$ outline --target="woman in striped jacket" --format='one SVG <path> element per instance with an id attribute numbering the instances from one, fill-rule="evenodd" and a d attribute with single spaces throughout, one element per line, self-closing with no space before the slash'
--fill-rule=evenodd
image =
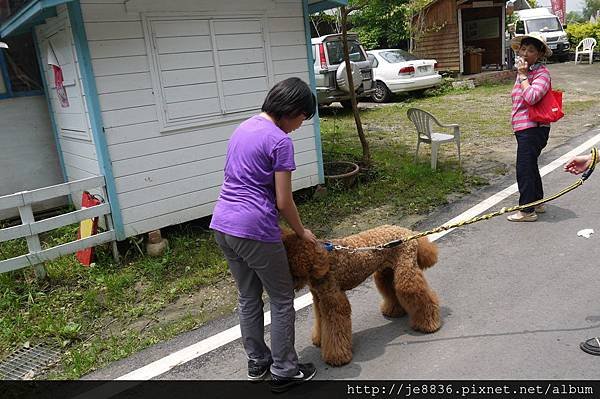
<path id="1" fill-rule="evenodd" d="M 520 195 L 519 204 L 523 205 L 543 198 L 543 188 L 538 166 L 538 158 L 542 150 L 546 145 L 549 137 L 550 125 L 544 125 L 533 121 L 529 118 L 528 105 L 533 105 L 540 101 L 551 88 L 551 80 L 549 71 L 540 61 L 552 54 L 543 37 L 536 32 L 532 33 L 516 37 L 511 41 L 511 46 L 518 55 L 517 60 L 517 77 L 511 94 L 512 104 L 511 123 L 517 142 L 516 176 Z M 508 216 L 508 221 L 521 222 L 532 222 L 537 220 L 537 214 L 545 212 L 544 205 L 525 209 Z"/>

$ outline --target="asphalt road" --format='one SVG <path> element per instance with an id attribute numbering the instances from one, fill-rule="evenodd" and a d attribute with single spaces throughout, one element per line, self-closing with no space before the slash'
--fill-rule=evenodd
<path id="1" fill-rule="evenodd" d="M 549 204 L 536 223 L 511 223 L 500 217 L 456 230 L 438 240 L 441 255 L 438 264 L 426 272 L 427 279 L 441 299 L 443 326 L 437 333 L 421 334 L 410 329 L 406 318 L 386 319 L 379 312 L 380 298 L 371 279 L 349 294 L 352 307 L 354 358 L 351 364 L 336 369 L 321 362 L 319 349 L 310 344 L 310 332 L 313 321 L 311 307 L 298 311 L 296 327 L 296 346 L 301 360 L 314 362 L 318 369 L 317 379 L 597 379 L 600 358 L 579 350 L 579 343 L 586 338 L 600 334 L 600 263 L 600 170 L 581 187 Z M 156 379 L 245 379 L 246 359 L 241 343 L 237 340 L 196 359 L 179 365 Z M 85 377 L 93 379 L 114 379 L 184 347 L 188 346 L 236 324 L 236 317 L 232 316 L 148 349 Z M 420 228 L 425 229 L 444 223 L 482 200 L 514 183 L 514 177 L 508 176 L 502 183 L 489 187 L 443 209 L 429 218 Z M 540 166 L 545 165 L 586 140 L 600 133 L 600 128 L 580 134 L 562 147 L 542 155 Z M 557 169 L 543 178 L 546 194 L 553 194 L 573 182 L 576 178 Z M 577 231 L 591 227 L 597 232 L 588 239 L 577 236 Z M 514 205 L 518 200 L 517 193 L 491 209 Z"/>

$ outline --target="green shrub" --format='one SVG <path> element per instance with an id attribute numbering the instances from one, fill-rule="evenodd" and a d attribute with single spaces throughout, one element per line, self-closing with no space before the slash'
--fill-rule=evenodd
<path id="1" fill-rule="evenodd" d="M 589 37 L 596 38 L 596 41 L 600 43 L 600 22 L 593 24 L 589 22 L 583 23 L 574 23 L 569 25 L 566 30 L 570 41 L 573 46 L 577 46 L 582 39 Z"/>

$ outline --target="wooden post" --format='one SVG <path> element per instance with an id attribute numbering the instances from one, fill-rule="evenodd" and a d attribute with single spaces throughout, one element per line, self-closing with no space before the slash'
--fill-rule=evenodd
<path id="1" fill-rule="evenodd" d="M 120 255 L 118 249 L 117 240 L 112 240 L 111 245 L 112 253 L 115 263 L 120 264 L 121 260 Z M 112 217 L 112 205 L 111 207 L 111 214 L 105 215 L 105 220 L 106 226 L 108 230 L 114 230 L 114 225 Z M 108 198 L 108 194 L 105 186 L 101 187 L 103 198 Z"/>
<path id="2" fill-rule="evenodd" d="M 27 204 L 18 208 L 21 219 L 22 224 L 30 224 L 35 222 L 31 204 Z M 34 254 L 42 250 L 41 245 L 38 235 L 26 236 L 28 248 L 30 254 Z M 37 279 L 42 280 L 46 278 L 47 274 L 45 268 L 43 264 L 38 264 L 34 266 L 34 271 Z"/>
<path id="3" fill-rule="evenodd" d="M 120 255 L 118 249 L 117 242 L 118 241 L 115 240 L 111 241 L 111 246 L 113 257 L 113 258 L 117 264 L 119 264 L 121 260 Z M 106 224 L 108 230 L 113 230 L 114 228 L 111 215 L 105 215 Z"/>

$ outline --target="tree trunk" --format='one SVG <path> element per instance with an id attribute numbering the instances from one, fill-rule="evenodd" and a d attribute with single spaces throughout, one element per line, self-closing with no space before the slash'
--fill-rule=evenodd
<path id="1" fill-rule="evenodd" d="M 357 105 L 356 93 L 354 89 L 354 83 L 352 75 L 347 38 L 347 18 L 348 12 L 345 6 L 341 7 L 342 29 L 342 42 L 348 82 L 348 85 L 350 89 L 350 96 L 353 112 L 358 134 L 362 148 L 362 158 L 363 166 L 370 167 L 371 161 L 369 146 L 364 133 Z"/>

